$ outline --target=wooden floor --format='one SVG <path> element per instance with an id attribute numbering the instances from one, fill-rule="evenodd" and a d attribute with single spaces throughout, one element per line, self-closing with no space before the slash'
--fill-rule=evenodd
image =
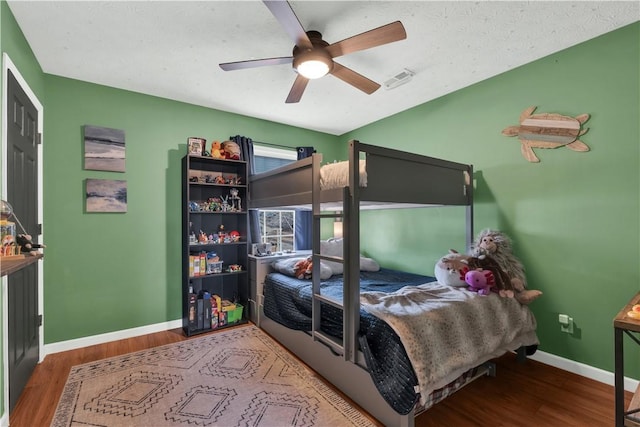
<path id="1" fill-rule="evenodd" d="M 593 427 L 614 425 L 614 396 L 613 387 L 530 360 L 522 364 L 517 363 L 513 354 L 508 354 L 496 360 L 497 366 L 497 376 L 480 378 L 416 418 L 416 427 L 512 426 L 523 427 L 543 427 L 568 426 Z M 185 338 L 180 329 L 176 329 L 50 355 L 36 368 L 16 406 L 10 415 L 10 426 L 18 427 L 49 426 L 71 366 L 193 338 Z M 631 401 L 631 393 L 626 393 L 626 405 Z"/>

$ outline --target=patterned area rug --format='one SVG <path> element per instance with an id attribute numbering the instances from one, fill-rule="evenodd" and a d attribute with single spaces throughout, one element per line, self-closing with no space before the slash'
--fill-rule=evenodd
<path id="1" fill-rule="evenodd" d="M 185 341 L 72 367 L 51 426 L 83 427 L 92 426 L 259 426 L 265 427 L 304 426 L 372 426 L 371 421 L 321 381 L 304 365 L 292 356 L 276 342 L 254 325 L 226 330 Z"/>

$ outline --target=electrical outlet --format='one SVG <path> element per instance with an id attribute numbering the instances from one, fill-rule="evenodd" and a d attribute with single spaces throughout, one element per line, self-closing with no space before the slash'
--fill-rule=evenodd
<path id="1" fill-rule="evenodd" d="M 564 332 L 569 334 L 573 334 L 573 318 L 565 314 L 559 314 L 558 320 L 560 324 L 560 328 L 561 332 Z"/>

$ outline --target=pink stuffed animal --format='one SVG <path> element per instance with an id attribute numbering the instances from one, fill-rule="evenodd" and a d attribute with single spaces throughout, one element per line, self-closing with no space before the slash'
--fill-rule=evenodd
<path id="1" fill-rule="evenodd" d="M 488 270 L 477 269 L 468 271 L 465 275 L 465 281 L 469 286 L 470 291 L 476 292 L 480 295 L 487 295 L 490 293 L 491 287 L 495 286 L 495 279 L 493 273 Z"/>

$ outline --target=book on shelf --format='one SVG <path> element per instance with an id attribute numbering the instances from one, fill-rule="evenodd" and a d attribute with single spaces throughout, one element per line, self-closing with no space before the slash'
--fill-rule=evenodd
<path id="1" fill-rule="evenodd" d="M 197 330 L 197 295 L 193 293 L 188 293 L 188 326 L 189 330 L 193 331 Z"/>

